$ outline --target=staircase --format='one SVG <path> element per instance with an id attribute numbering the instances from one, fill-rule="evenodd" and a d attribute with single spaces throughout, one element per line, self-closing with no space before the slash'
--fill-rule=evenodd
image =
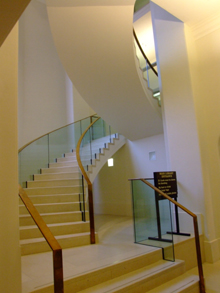
<path id="1" fill-rule="evenodd" d="M 147 252 L 137 253 L 136 256 L 124 257 L 124 259 L 120 259 L 116 261 L 113 260 L 105 263 L 104 259 L 95 259 L 96 268 L 90 271 L 89 269 L 73 277 L 66 279 L 64 284 L 65 292 L 78 293 L 125 293 L 175 293 L 199 293 L 199 287 L 198 276 L 192 275 L 186 272 L 185 262 L 182 260 L 177 260 L 174 262 L 163 261 L 161 251 L 162 250 L 150 247 Z M 47 286 L 32 292 L 35 293 L 53 293 L 53 285 Z"/>
<path id="2" fill-rule="evenodd" d="M 85 212 L 84 214 L 82 195 L 83 190 L 82 183 L 82 176 L 79 170 L 75 152 L 74 151 L 69 153 L 65 153 L 63 158 L 57 158 L 55 163 L 50 163 L 48 168 L 41 169 L 41 174 L 35 174 L 33 181 L 27 181 L 27 188 L 24 189 L 31 200 L 56 238 L 63 249 L 90 244 L 90 234 L 89 215 L 85 205 Z M 50 251 L 50 247 L 42 236 L 38 228 L 29 214 L 22 202 L 20 201 L 19 209 L 20 213 L 20 236 L 21 254 L 24 255 L 43 252 Z M 92 165 L 88 166 L 89 174 L 93 181 L 101 168 L 109 157 L 119 149 L 125 142 L 124 136 L 113 138 L 111 143 L 104 144 L 105 138 L 94 140 L 92 143 L 94 152 L 93 156 Z M 84 160 L 91 161 L 84 156 Z M 96 242 L 99 240 L 96 235 Z"/>
<path id="3" fill-rule="evenodd" d="M 67 248 L 76 246 L 85 245 L 90 243 L 90 230 L 88 218 L 88 213 L 86 213 L 86 222 L 82 222 L 82 212 L 80 209 L 80 196 L 82 193 L 81 181 L 75 154 L 74 152 L 70 153 L 66 153 L 64 157 L 57 159 L 57 162 L 49 164 L 49 168 L 41 169 L 41 174 L 34 175 L 34 181 L 27 182 L 26 192 L 48 226 L 59 242 L 62 248 Z M 22 255 L 50 251 L 50 247 L 42 236 L 38 228 L 34 223 L 25 206 L 21 204 L 19 207 L 20 211 L 20 237 L 21 251 Z"/>

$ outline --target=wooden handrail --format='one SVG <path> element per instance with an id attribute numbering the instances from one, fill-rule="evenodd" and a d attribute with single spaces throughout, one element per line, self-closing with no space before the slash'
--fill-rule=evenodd
<path id="1" fill-rule="evenodd" d="M 199 234 L 197 217 L 195 214 L 173 199 L 163 192 L 149 182 L 142 178 L 140 178 L 141 181 L 150 187 L 165 198 L 167 199 L 175 205 L 177 206 L 192 217 L 193 217 L 194 228 L 195 238 L 196 251 L 197 255 L 197 260 L 199 277 L 200 281 L 199 280 L 200 289 L 200 293 L 205 293 L 205 285 L 203 271 L 202 264 L 201 251 L 200 247 Z M 129 180 L 134 180 L 132 179 L 131 179 Z"/>
<path id="2" fill-rule="evenodd" d="M 90 222 L 90 240 L 91 244 L 95 244 L 95 232 L 94 217 L 93 198 L 92 184 L 83 166 L 80 156 L 80 146 L 85 135 L 89 130 L 100 118 L 99 116 L 97 119 L 92 122 L 91 123 L 83 133 L 80 138 L 77 144 L 76 151 L 76 156 L 78 164 L 83 176 L 85 179 L 87 183 L 88 189 L 89 210 Z"/>
<path id="3" fill-rule="evenodd" d="M 63 268 L 62 253 L 62 249 L 50 230 L 44 221 L 28 196 L 19 184 L 19 190 L 18 194 L 29 212 L 31 216 L 41 232 L 45 239 L 49 245 L 53 252 L 53 262 L 54 284 L 54 292 L 57 293 L 62 293 L 64 292 L 63 285 Z"/>
<path id="4" fill-rule="evenodd" d="M 157 71 L 156 71 L 147 57 L 141 46 L 136 34 L 134 28 L 133 30 L 133 34 L 136 42 L 143 56 L 147 62 L 147 63 L 152 70 L 155 74 L 157 77 L 158 75 Z"/>

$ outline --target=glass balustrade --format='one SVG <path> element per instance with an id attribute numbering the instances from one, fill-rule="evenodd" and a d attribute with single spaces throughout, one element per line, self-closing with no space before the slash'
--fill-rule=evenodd
<path id="1" fill-rule="evenodd" d="M 134 224 L 134 228 L 135 242 L 139 244 L 153 246 L 162 248 L 163 254 L 165 260 L 173 261 L 175 260 L 174 253 L 174 249 L 172 229 L 172 218 L 170 202 L 166 199 L 162 200 L 157 200 L 154 190 L 150 187 L 140 180 L 131 180 L 132 188 L 133 208 Z M 154 179 L 147 179 L 150 183 L 154 185 Z"/>
<path id="2" fill-rule="evenodd" d="M 59 129 L 48 134 L 38 139 L 27 146 L 23 150 L 19 152 L 19 182 L 22 187 L 26 187 L 26 181 L 33 180 L 33 175 L 40 173 L 41 168 L 47 168 L 49 163 L 55 162 L 56 158 L 62 157 L 62 155 L 76 149 L 77 142 L 82 134 L 89 126 L 92 118 L 90 117 L 84 119 Z"/>
<path id="3" fill-rule="evenodd" d="M 93 164 L 95 159 L 97 158 L 107 144 L 113 142 L 113 138 L 117 136 L 111 128 L 104 120 L 100 119 L 96 116 L 92 116 L 69 125 L 52 132 L 38 139 L 24 148 L 19 154 L 19 182 L 22 187 L 26 187 L 26 181 L 33 180 L 33 175 L 40 173 L 42 168 L 47 168 L 49 163 L 55 162 L 56 158 L 62 157 L 62 155 L 76 149 L 77 144 L 81 136 L 91 123 L 97 120 L 91 128 L 89 128 L 84 137 L 81 146 L 81 159 L 85 170 L 87 170 L 87 166 Z"/>
<path id="4" fill-rule="evenodd" d="M 143 73 L 143 77 L 147 80 L 148 86 L 149 88 L 153 90 L 153 95 L 158 101 L 159 106 L 161 106 L 160 92 L 159 87 L 159 82 L 158 77 L 152 69 L 147 62 L 138 45 L 136 41 L 135 43 L 136 55 L 137 55 L 139 62 L 140 68 L 141 68 Z M 156 62 L 152 64 L 153 68 L 157 71 L 157 64 Z"/>
<path id="5" fill-rule="evenodd" d="M 86 133 L 81 143 L 80 150 L 80 156 L 82 164 L 85 170 L 88 171 L 89 165 L 91 165 L 94 163 L 95 159 L 99 159 L 98 158 L 103 151 L 103 148 L 107 148 L 108 147 L 108 143 L 113 143 L 113 139 L 117 136 L 116 132 L 103 120 L 100 118 L 92 125 Z"/>

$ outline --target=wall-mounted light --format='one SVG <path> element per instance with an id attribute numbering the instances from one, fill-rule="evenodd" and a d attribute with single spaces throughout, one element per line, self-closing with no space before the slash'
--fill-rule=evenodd
<path id="1" fill-rule="evenodd" d="M 108 167 L 110 167 L 114 166 L 114 163 L 113 158 L 109 158 L 111 159 L 108 159 Z"/>
<path id="2" fill-rule="evenodd" d="M 154 151 L 150 152 L 149 153 L 149 160 L 152 161 L 156 160 L 156 152 Z"/>

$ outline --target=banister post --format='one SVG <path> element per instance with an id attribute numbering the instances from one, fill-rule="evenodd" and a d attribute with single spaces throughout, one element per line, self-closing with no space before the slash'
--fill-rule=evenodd
<path id="1" fill-rule="evenodd" d="M 54 272 L 54 293 L 62 293 L 64 292 L 63 275 L 63 270 L 62 253 L 62 249 L 58 250 L 53 251 L 53 256 Z"/>
<path id="2" fill-rule="evenodd" d="M 92 184 L 89 184 L 88 187 L 88 191 L 89 207 L 90 224 L 90 240 L 91 244 L 95 244 L 95 233 L 94 216 L 93 199 L 93 197 Z"/>

